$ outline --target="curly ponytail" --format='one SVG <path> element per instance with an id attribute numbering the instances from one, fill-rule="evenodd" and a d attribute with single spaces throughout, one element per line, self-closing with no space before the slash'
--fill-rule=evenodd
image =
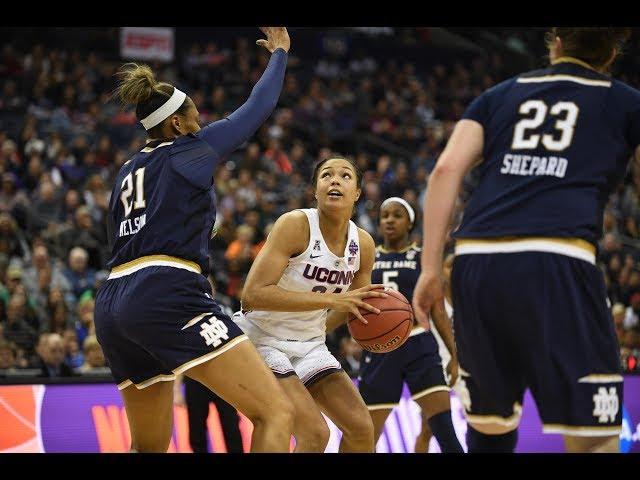
<path id="1" fill-rule="evenodd" d="M 118 97 L 124 105 L 136 105 L 136 118 L 141 121 L 161 106 L 171 97 L 174 91 L 174 87 L 167 83 L 157 81 L 150 67 L 144 64 L 128 63 L 123 65 L 116 74 L 119 80 L 118 85 L 113 93 L 113 97 Z M 160 137 L 162 133 L 162 122 L 147 132 L 152 137 Z M 189 106 L 188 97 L 176 113 L 184 114 Z"/>
<path id="2" fill-rule="evenodd" d="M 146 65 L 141 65 L 134 63 L 127 63 L 121 67 L 117 75 L 120 81 L 116 91 L 123 104 L 132 104 L 136 105 L 147 102 L 156 90 L 158 84 L 150 67 Z"/>

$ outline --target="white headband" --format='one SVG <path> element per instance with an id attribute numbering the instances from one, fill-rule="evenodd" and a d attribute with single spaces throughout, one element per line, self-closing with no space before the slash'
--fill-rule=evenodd
<path id="1" fill-rule="evenodd" d="M 161 106 L 149 115 L 140 121 L 146 130 L 148 130 L 154 127 L 178 110 L 185 100 L 186 94 L 175 87 L 172 96 Z"/>
<path id="2" fill-rule="evenodd" d="M 381 210 L 387 203 L 395 202 L 399 203 L 407 210 L 411 224 L 413 224 L 415 220 L 415 213 L 412 207 L 403 199 L 399 197 L 390 197 L 383 201 L 380 207 Z"/>

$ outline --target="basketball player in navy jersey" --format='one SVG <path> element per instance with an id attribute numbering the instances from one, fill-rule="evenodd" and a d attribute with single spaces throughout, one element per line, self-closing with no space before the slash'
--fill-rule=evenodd
<path id="1" fill-rule="evenodd" d="M 108 222 L 112 244 L 111 273 L 96 297 L 95 320 L 97 335 L 123 397 L 131 431 L 132 450 L 140 452 L 166 452 L 172 432 L 173 380 L 181 372 L 206 386 L 246 415 L 254 423 L 251 451 L 288 451 L 293 419 L 293 407 L 276 380 L 248 339 L 214 301 L 208 280 L 208 247 L 216 212 L 212 176 L 218 162 L 248 139 L 272 112 L 278 100 L 284 77 L 290 40 L 285 27 L 263 27 L 266 38 L 256 42 L 272 52 L 268 66 L 245 104 L 226 118 L 203 128 L 199 126 L 197 108 L 189 97 L 174 86 L 157 82 L 148 66 L 125 65 L 117 92 L 124 103 L 136 104 L 136 115 L 148 133 L 147 145 L 123 165 L 116 179 L 110 201 Z"/>
<path id="2" fill-rule="evenodd" d="M 373 420 L 376 443 L 381 435 L 386 419 L 401 398 L 403 383 L 407 383 L 413 399 L 421 408 L 422 430 L 416 439 L 415 452 L 428 452 L 428 440 L 433 432 L 443 453 L 464 453 L 452 424 L 449 387 L 457 381 L 458 369 L 454 338 L 448 317 L 433 315 L 433 321 L 450 354 L 450 360 L 445 368 L 450 377 L 448 385 L 445 379 L 437 344 L 432 332 L 415 324 L 408 340 L 396 350 L 382 354 L 365 351 L 361 363 L 359 381 L 359 389 Z M 415 222 L 415 211 L 403 198 L 391 197 L 382 202 L 380 209 L 380 223 L 384 244 L 376 248 L 376 258 L 372 274 L 372 283 L 381 283 L 400 292 L 408 298 L 412 298 L 414 287 L 420 273 L 421 249 L 409 241 L 409 234 Z"/>
<path id="3" fill-rule="evenodd" d="M 603 211 L 609 195 L 623 177 L 628 163 L 640 143 L 640 92 L 606 75 L 629 29 L 584 27 L 554 27 L 548 37 L 551 66 L 522 74 L 491 88 L 471 103 L 453 132 L 430 177 L 424 205 L 425 218 L 422 272 L 412 301 L 420 322 L 426 322 L 425 312 L 434 305 L 443 310 L 442 259 L 445 236 L 462 179 L 477 161 L 481 179 L 466 207 L 462 223 L 453 236 L 456 240 L 452 285 L 456 338 L 462 378 L 470 396 L 465 408 L 469 426 L 467 438 L 469 452 L 512 452 L 515 448 L 524 392 L 529 387 L 537 405 L 545 433 L 563 433 L 568 452 L 618 452 L 624 390 L 617 342 L 607 301 L 603 276 L 595 264 L 597 243 L 602 234 Z"/>
<path id="4" fill-rule="evenodd" d="M 335 157 L 318 162 L 313 173 L 317 208 L 290 211 L 279 218 L 252 266 L 243 288 L 242 311 L 235 314 L 234 318 L 256 346 L 295 406 L 294 436 L 296 440 L 296 452 L 324 452 L 329 439 L 329 429 L 320 412 L 324 412 L 342 432 L 340 452 L 374 452 L 373 425 L 365 404 L 350 378 L 326 346 L 325 337 L 327 318 L 337 316 L 344 322 L 350 312 L 366 323 L 357 307 L 378 313 L 378 309 L 364 302 L 367 297 L 387 297 L 385 293 L 370 291 L 383 285 L 371 285 L 371 272 L 374 260 L 375 245 L 371 236 L 350 220 L 355 203 L 360 195 L 361 174 L 350 159 Z"/>

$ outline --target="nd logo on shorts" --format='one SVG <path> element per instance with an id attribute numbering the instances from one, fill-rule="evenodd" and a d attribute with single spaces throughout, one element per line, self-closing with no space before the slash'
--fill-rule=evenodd
<path id="1" fill-rule="evenodd" d="M 598 418 L 599 423 L 607 423 L 614 422 L 619 411 L 620 406 L 616 387 L 599 387 L 597 393 L 593 395 L 594 406 L 593 413 L 594 417 Z"/>
<path id="2" fill-rule="evenodd" d="M 205 340 L 207 346 L 212 346 L 215 348 L 221 344 L 223 340 L 228 340 L 229 337 L 228 332 L 228 328 L 225 323 L 213 316 L 208 321 L 206 321 L 201 324 L 201 329 L 200 334 Z"/>

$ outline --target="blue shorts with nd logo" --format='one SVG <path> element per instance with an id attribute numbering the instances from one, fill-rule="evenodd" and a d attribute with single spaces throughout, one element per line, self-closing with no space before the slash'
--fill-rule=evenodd
<path id="1" fill-rule="evenodd" d="M 543 425 L 543 432 L 580 436 L 612 436 L 620 433 L 622 421 L 623 382 L 618 346 L 602 273 L 592 262 L 552 252 L 525 251 L 513 253 L 462 254 L 455 257 L 452 273 L 452 289 L 455 333 L 461 372 L 460 383 L 469 393 L 465 407 L 468 419 L 473 423 L 497 423 L 514 428 L 518 425 L 525 389 L 529 387 L 535 400 Z"/>
<path id="2" fill-rule="evenodd" d="M 96 335 L 120 390 L 132 384 L 141 389 L 160 381 L 171 381 L 178 374 L 219 355 L 247 338 L 242 331 L 220 308 L 212 298 L 212 290 L 206 278 L 199 273 L 168 266 L 148 266 L 127 275 L 107 280 L 96 295 L 95 316 Z"/>

